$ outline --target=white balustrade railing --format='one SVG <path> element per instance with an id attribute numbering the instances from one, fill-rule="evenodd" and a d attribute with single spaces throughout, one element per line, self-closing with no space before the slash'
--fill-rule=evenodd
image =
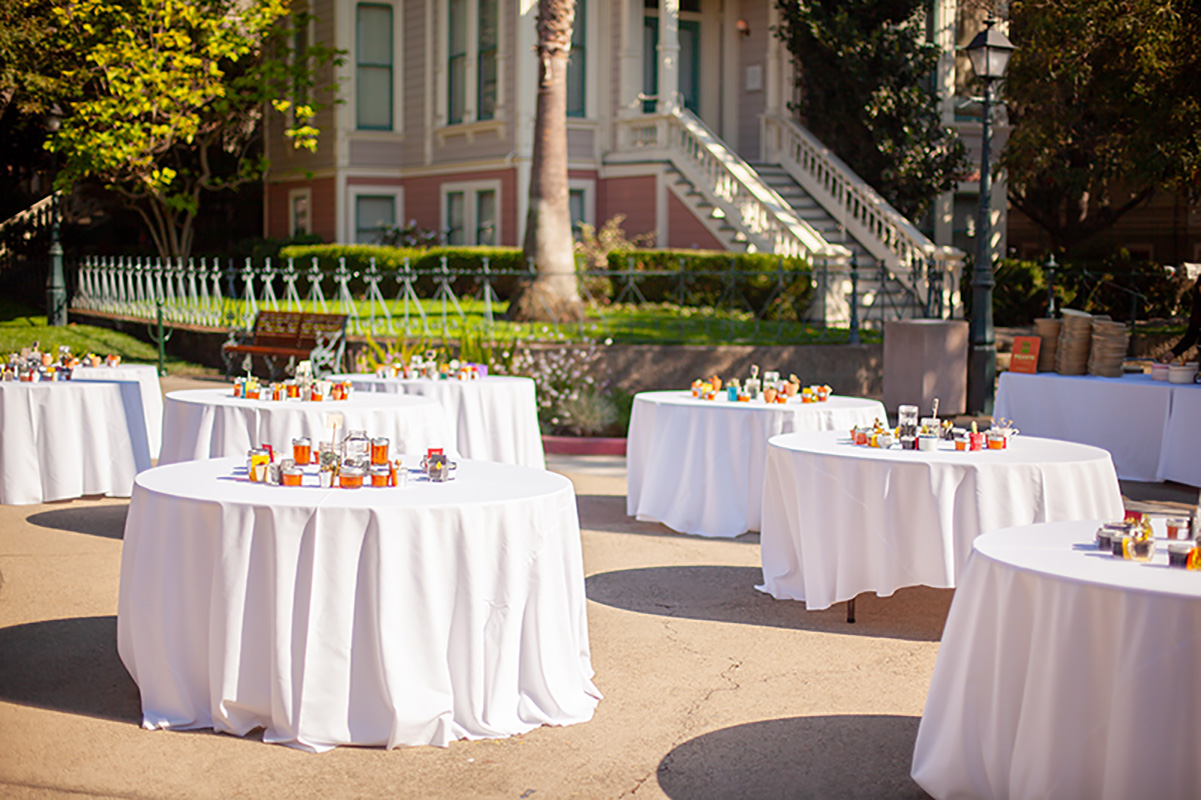
<path id="1" fill-rule="evenodd" d="M 930 291 L 942 292 L 940 307 L 949 315 L 963 310 L 957 286 L 964 253 L 956 248 L 935 245 L 910 222 L 811 133 L 792 120 L 771 114 L 763 116 L 764 161 L 779 164 L 863 247 L 897 277 L 899 282 L 923 304 L 932 305 Z M 932 284 L 929 276 L 936 271 L 943 277 Z"/>
<path id="2" fill-rule="evenodd" d="M 641 116 L 618 121 L 618 148 L 624 155 L 644 158 L 653 156 L 667 160 L 717 207 L 725 218 L 748 237 L 748 249 L 818 260 L 845 261 L 851 254 L 845 247 L 828 242 L 793 210 L 784 199 L 764 182 L 752 168 L 710 131 L 689 110 L 677 109 L 667 114 Z"/>

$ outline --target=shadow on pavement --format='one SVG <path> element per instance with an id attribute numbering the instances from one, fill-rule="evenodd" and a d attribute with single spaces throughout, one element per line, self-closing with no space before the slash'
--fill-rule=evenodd
<path id="1" fill-rule="evenodd" d="M 129 504 L 114 505 L 78 506 L 39 512 L 28 517 L 26 521 L 36 526 L 114 539 L 122 539 Z"/>
<path id="2" fill-rule="evenodd" d="M 677 537 L 684 536 L 703 541 L 709 538 L 676 532 L 663 524 L 651 522 L 642 522 L 626 514 L 626 497 L 622 495 L 577 494 L 577 503 L 580 519 L 581 528 L 592 531 L 611 533 L 625 533 L 641 535 L 667 537 Z M 759 544 L 759 532 L 748 532 L 734 538 L 714 538 L 713 541 Z"/>
<path id="3" fill-rule="evenodd" d="M 593 574 L 585 580 L 588 599 L 598 603 L 635 612 L 669 617 L 920 641 L 936 641 L 940 639 L 953 591 L 916 587 L 901 590 L 888 599 L 866 594 L 857 597 L 857 623 L 847 624 L 845 604 L 839 603 L 826 610 L 809 612 L 802 602 L 776 599 L 755 589 L 763 581 L 760 568 L 716 565 L 648 567 Z"/>
<path id="4" fill-rule="evenodd" d="M 137 725 L 141 722 L 140 700 L 137 687 L 125 669 L 116 651 L 116 616 L 100 616 L 41 621 L 0 629 L 0 700 L 63 712 L 128 722 Z"/>
<path id="5" fill-rule="evenodd" d="M 922 798 L 929 797 L 908 775 L 920 718 L 879 715 L 835 715 L 767 720 L 717 730 L 687 741 L 670 751 L 658 765 L 657 780 L 664 793 L 677 800 L 729 800 L 733 798 Z"/>

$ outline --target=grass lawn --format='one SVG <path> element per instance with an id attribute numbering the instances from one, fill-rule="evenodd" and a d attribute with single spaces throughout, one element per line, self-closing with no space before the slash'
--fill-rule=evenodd
<path id="1" fill-rule="evenodd" d="M 93 352 L 102 356 L 110 354 L 118 355 L 126 362 L 157 364 L 158 355 L 155 347 L 130 335 L 104 328 L 74 323 L 64 326 L 53 327 L 46 324 L 46 316 L 24 305 L 0 298 L 0 357 L 7 359 L 7 353 L 16 352 L 37 342 L 42 350 L 56 353 L 59 346 L 67 345 L 77 355 Z M 204 373 L 206 368 L 168 355 L 165 364 L 169 372 Z"/>
<path id="2" fill-rule="evenodd" d="M 501 341 L 562 341 L 605 340 L 627 344 L 760 345 L 837 344 L 849 341 L 848 328 L 825 328 L 784 320 L 758 320 L 749 312 L 703 307 L 684 307 L 668 303 L 587 305 L 584 320 L 568 323 L 514 323 L 504 319 L 508 302 L 491 303 L 492 335 L 487 337 L 489 308 L 479 299 L 464 297 L 451 300 L 425 299 L 418 304 L 391 300 L 386 304 L 391 318 L 391 330 L 379 305 L 361 299 L 354 304 L 361 325 L 350 324 L 350 335 L 365 334 L 377 340 L 395 339 L 404 331 L 409 339 L 458 341 L 465 332 Z M 226 319 L 235 319 L 246 312 L 245 303 L 227 304 Z M 881 342 L 879 331 L 861 330 L 862 342 Z M 341 303 L 329 302 L 326 310 L 337 313 L 344 311 Z M 306 310 L 319 310 L 307 302 L 302 304 Z"/>

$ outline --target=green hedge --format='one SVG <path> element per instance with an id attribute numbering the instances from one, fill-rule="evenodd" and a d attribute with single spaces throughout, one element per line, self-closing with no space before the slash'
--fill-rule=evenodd
<path id="1" fill-rule="evenodd" d="M 726 293 L 731 263 L 737 274 L 735 289 L 747 301 L 750 310 L 767 318 L 803 319 L 813 292 L 810 266 L 806 260 L 761 254 L 738 254 L 691 250 L 639 250 L 610 252 L 608 259 L 608 276 L 590 276 L 584 283 L 593 300 L 607 303 L 620 295 L 626 281 L 613 273 L 625 271 L 631 255 L 638 272 L 685 269 L 682 304 L 693 306 L 717 306 Z M 517 283 L 529 271 L 520 249 L 497 247 L 440 247 L 425 249 L 409 249 L 375 245 L 293 245 L 280 250 L 281 259 L 293 258 L 297 271 L 305 271 L 314 257 L 323 271 L 332 272 L 343 258 L 353 277 L 349 287 L 358 296 L 366 289 L 362 276 L 374 257 L 377 269 L 390 276 L 380 286 L 386 297 L 394 297 L 400 288 L 391 275 L 409 259 L 410 268 L 419 273 L 437 272 L 444 256 L 449 270 L 458 274 L 451 285 L 457 295 L 471 295 L 479 292 L 483 257 L 489 258 L 489 271 L 503 273 L 494 277 L 492 286 L 501 300 L 507 300 Z M 637 286 L 648 302 L 681 302 L 679 276 L 652 276 L 638 278 Z M 415 284 L 420 297 L 430 297 L 437 287 L 436 277 L 424 273 Z M 779 268 L 783 269 L 784 292 L 776 293 Z M 728 296 L 721 304 L 728 307 L 738 302 Z M 627 293 L 623 300 L 634 299 Z"/>
<path id="2" fill-rule="evenodd" d="M 635 284 L 649 302 L 676 302 L 688 306 L 730 306 L 740 303 L 729 295 L 731 266 L 734 271 L 734 288 L 746 301 L 751 311 L 767 319 L 803 319 L 813 295 L 812 273 L 809 262 L 801 258 L 784 258 L 769 254 L 735 253 L 693 250 L 634 250 L 611 252 L 608 257 L 612 297 L 620 296 L 628 278 L 617 273 L 640 272 L 670 271 L 677 274 L 636 277 Z M 782 279 L 783 292 L 776 291 Z M 628 291 L 623 299 L 628 300 L 631 295 Z"/>
<path id="3" fill-rule="evenodd" d="M 379 245 L 347 245 L 329 244 L 285 247 L 280 254 L 282 258 L 294 258 L 298 270 L 307 269 L 314 256 L 323 270 L 331 271 L 337 268 L 340 259 L 345 259 L 347 268 L 355 275 L 350 284 L 352 293 L 358 295 L 366 289 L 361 275 L 368 270 L 372 257 L 379 270 L 390 277 L 380 284 L 385 297 L 394 297 L 401 288 L 390 273 L 403 269 L 404 261 L 408 257 L 411 270 L 423 275 L 414 284 L 421 297 L 428 297 L 437 289 L 437 278 L 427 274 L 439 270 L 444 256 L 450 273 L 459 273 L 451 284 L 456 295 L 471 295 L 479 291 L 483 258 L 488 257 L 490 271 L 516 273 L 526 269 L 520 249 L 500 247 L 440 247 L 424 249 L 397 248 Z M 492 286 L 503 301 L 509 297 L 519 279 L 515 274 L 494 277 Z"/>
<path id="4" fill-rule="evenodd" d="M 1181 314 L 1181 301 L 1186 282 L 1180 277 L 1170 277 L 1159 263 L 1131 259 L 1124 251 L 1104 260 L 1071 262 L 1057 268 L 1054 278 L 1057 308 L 1071 307 L 1097 314 L 1106 314 L 1116 320 L 1129 321 L 1132 310 L 1132 291 L 1143 296 L 1133 300 L 1137 319 L 1168 318 Z M 995 271 L 994 322 L 1001 326 L 1027 326 L 1047 314 L 1047 276 L 1045 266 L 1036 262 L 1005 259 L 998 263 Z M 970 305 L 970 285 L 965 287 L 965 300 Z M 965 272 L 965 283 L 970 279 Z"/>

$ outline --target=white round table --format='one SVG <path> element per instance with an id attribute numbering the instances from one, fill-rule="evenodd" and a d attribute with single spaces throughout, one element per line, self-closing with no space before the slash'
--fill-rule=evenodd
<path id="1" fill-rule="evenodd" d="M 820 610 L 869 590 L 885 597 L 906 586 L 955 587 L 977 535 L 1014 525 L 1105 517 L 1121 519 L 1124 509 L 1112 460 L 1106 451 L 1090 446 L 1025 436 L 1014 437 L 1007 449 L 959 452 L 947 441 L 931 452 L 878 449 L 852 445 L 844 432 L 783 435 L 770 441 L 764 482 L 761 550 L 764 584 L 758 588 L 779 599 L 803 600 L 808 610 Z"/>
<path id="2" fill-rule="evenodd" d="M 151 458 L 159 458 L 161 447 L 163 415 L 163 397 L 157 367 L 143 364 L 122 364 L 115 367 L 104 366 L 94 367 L 79 366 L 72 369 L 72 380 L 106 381 L 135 381 L 139 386 L 146 423 Z"/>
<path id="3" fill-rule="evenodd" d="M 783 404 L 766 404 L 762 400 L 746 403 L 720 399 L 708 401 L 693 398 L 688 390 L 639 393 L 634 400 L 627 443 L 627 514 L 644 521 L 660 522 L 679 532 L 712 537 L 734 537 L 760 528 L 763 475 L 767 442 L 774 435 L 796 431 L 848 430 L 854 426 L 887 420 L 885 407 L 878 401 L 832 395 L 825 403 L 803 404 L 798 396 Z"/>
<path id="4" fill-rule="evenodd" d="M 380 378 L 370 375 L 355 375 L 334 376 L 334 380 L 351 380 L 356 391 L 399 393 L 428 397 L 440 403 L 447 412 L 449 423 L 460 454 L 465 458 L 517 464 L 541 469 L 546 467 L 537 415 L 537 404 L 534 380 L 524 377 L 490 376 L 475 380 L 447 380 Z"/>
<path id="5" fill-rule="evenodd" d="M 580 535 L 571 481 L 554 473 L 492 462 L 461 461 L 454 481 L 435 485 L 413 470 L 408 488 L 330 489 L 274 486 L 246 481 L 243 458 L 180 463 L 143 472 L 136 481 L 124 532 L 118 612 L 118 653 L 140 689 L 145 728 L 206 728 L 241 735 L 263 726 L 265 740 L 317 751 L 347 744 L 394 747 L 516 735 L 544 724 L 565 725 L 590 720 L 600 695 L 592 684 Z"/>
<path id="6" fill-rule="evenodd" d="M 140 391 L 134 382 L 61 381 L 32 383 L 9 381 L 0 383 L 0 504 L 32 504 L 98 494 L 129 497 L 136 473 L 152 466 Z"/>
<path id="7" fill-rule="evenodd" d="M 231 388 L 175 391 L 167 394 L 164 419 L 164 436 L 159 464 L 164 465 L 184 461 L 246 454 L 249 448 L 270 443 L 277 452 L 290 453 L 293 437 L 310 436 L 315 448 L 318 441 L 330 438 L 327 423 L 330 414 L 342 414 L 344 422 L 338 436 L 357 429 L 363 430 L 371 437 L 389 437 L 393 453 L 424 453 L 428 447 L 443 447 L 448 454 L 457 453 L 442 406 L 426 398 L 374 393 L 352 393 L 346 401 L 254 400 L 233 397 Z"/>
<path id="8" fill-rule="evenodd" d="M 1035 525 L 995 532 L 979 538 L 950 608 L 916 744 L 911 776 L 935 798 L 1192 798 L 1201 797 L 1201 764 L 1196 755 L 1201 735 L 1201 701 L 1195 687 L 1201 650 L 1201 573 L 1167 567 L 1164 552 L 1146 566 L 1101 554 L 1090 546 L 1099 521 Z"/>

